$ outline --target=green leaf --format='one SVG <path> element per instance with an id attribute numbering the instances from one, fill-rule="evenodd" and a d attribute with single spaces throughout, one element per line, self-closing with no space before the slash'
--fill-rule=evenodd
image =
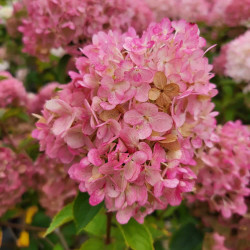
<path id="1" fill-rule="evenodd" d="M 102 203 L 97 205 L 98 206 L 91 206 L 89 203 L 89 197 L 87 193 L 83 193 L 79 192 L 74 202 L 73 209 L 74 220 L 76 225 L 77 233 L 80 233 L 84 228 L 84 227 L 88 225 L 88 224 L 95 216 L 101 208 L 103 205 Z"/>
<path id="2" fill-rule="evenodd" d="M 145 225 L 137 223 L 134 219 L 131 219 L 127 224 L 123 225 L 118 224 L 119 227 L 122 233 L 127 246 L 135 250 L 149 250 L 154 249 L 152 237 L 148 229 Z"/>
<path id="3" fill-rule="evenodd" d="M 122 236 L 118 228 L 112 228 L 111 232 L 113 232 L 112 235 L 112 241 L 110 244 L 106 245 L 105 242 L 105 238 L 91 238 L 84 242 L 81 247 L 80 250 L 101 250 L 99 249 L 106 250 L 120 250 L 127 249 Z"/>
<path id="4" fill-rule="evenodd" d="M 66 223 L 72 220 L 73 220 L 73 202 L 63 208 L 53 219 L 50 225 L 45 234 L 45 236 L 46 236 L 52 232 L 57 228 Z"/>
<path id="5" fill-rule="evenodd" d="M 174 234 L 170 242 L 170 250 L 192 250 L 197 249 L 195 250 L 201 249 L 200 247 L 203 239 L 203 235 L 202 235 L 201 231 L 198 230 L 193 223 L 188 223 L 179 228 Z"/>
<path id="6" fill-rule="evenodd" d="M 58 82 L 62 83 L 66 83 L 67 81 L 67 71 L 66 69 L 69 61 L 71 57 L 68 55 L 64 55 L 60 60 L 58 64 L 57 71 Z"/>
<path id="7" fill-rule="evenodd" d="M 18 108 L 12 108 L 5 110 L 5 112 L 1 111 L 1 119 L 2 121 L 6 121 L 8 119 L 12 117 L 17 117 L 22 120 L 26 122 L 29 121 L 29 117 L 22 109 Z"/>
<path id="8" fill-rule="evenodd" d="M 6 212 L 6 213 L 1 216 L 1 221 L 6 221 L 13 218 L 14 217 L 18 215 L 18 213 L 20 213 L 19 209 L 15 208 L 13 209 L 11 209 Z"/>
<path id="9" fill-rule="evenodd" d="M 105 249 L 105 247 L 104 240 L 95 238 L 91 238 L 84 242 L 84 244 L 82 244 L 80 250 L 96 250 Z"/>
<path id="10" fill-rule="evenodd" d="M 85 231 L 90 234 L 93 235 L 102 237 L 103 236 L 106 234 L 106 226 L 107 218 L 105 214 L 105 209 L 101 209 L 99 213 L 92 219 L 84 229 L 84 231 Z M 112 233 L 112 230 L 111 231 Z"/>
<path id="11" fill-rule="evenodd" d="M 53 250 L 64 250 L 64 249 L 59 243 L 57 244 L 53 247 Z"/>

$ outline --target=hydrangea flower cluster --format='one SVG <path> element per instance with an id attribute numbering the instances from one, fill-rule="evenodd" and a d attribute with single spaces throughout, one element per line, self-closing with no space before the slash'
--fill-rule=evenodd
<path id="1" fill-rule="evenodd" d="M 0 163 L 1 161 L 0 168 L 0 215 L 1 215 L 14 206 L 20 201 L 23 194 L 32 184 L 32 178 L 31 178 L 33 174 L 32 163 L 25 155 L 19 154 L 15 154 L 11 149 L 0 146 Z"/>
<path id="2" fill-rule="evenodd" d="M 174 19 L 184 19 L 191 22 L 206 21 L 207 19 L 210 3 L 206 0 L 178 0 L 180 1 L 172 0 L 146 0 L 149 6 L 155 14 L 157 20 L 161 20 L 164 17 L 168 17 Z"/>
<path id="3" fill-rule="evenodd" d="M 63 164 L 55 160 L 51 160 L 44 155 L 40 155 L 37 159 L 34 164 L 35 170 L 34 180 L 36 183 L 35 188 L 39 194 L 39 201 L 41 206 L 45 208 L 48 215 L 53 217 L 57 213 L 67 204 L 73 200 L 77 193 L 77 186 L 75 182 L 69 178 L 68 179 L 67 168 Z"/>
<path id="4" fill-rule="evenodd" d="M 13 77 L 12 78 L 11 74 L 5 71 L 1 71 L 0 74 L 0 107 L 3 108 L 10 106 L 8 105 L 17 106 L 25 106 L 27 102 L 27 94 L 25 89 L 22 83 Z"/>
<path id="5" fill-rule="evenodd" d="M 216 59 L 215 63 L 215 67 L 220 63 L 222 63 L 219 68 L 224 68 L 224 74 L 234 79 L 236 83 L 244 82 L 246 83 L 250 83 L 250 31 L 246 31 L 245 33 L 222 47 L 222 50 L 220 56 Z"/>
<path id="6" fill-rule="evenodd" d="M 90 41 L 93 34 L 99 31 L 112 29 L 113 30 L 127 31 L 128 27 L 132 26 L 141 32 L 153 19 L 153 14 L 143 0 L 55 0 L 23 0 L 23 5 L 27 10 L 27 17 L 23 19 L 23 24 L 19 27 L 19 31 L 23 34 L 24 52 L 37 56 L 43 59 L 47 58 L 51 49 L 61 47 L 65 49 L 70 53 L 75 54 L 80 44 L 85 44 Z"/>
<path id="7" fill-rule="evenodd" d="M 182 193 L 192 191 L 196 176 L 187 165 L 195 165 L 195 154 L 201 147 L 211 147 L 217 139 L 213 131 L 216 126 L 214 106 L 211 102 L 211 97 L 217 93 L 215 86 L 208 81 L 213 76 L 210 72 L 212 67 L 204 56 L 202 48 L 205 44 L 204 39 L 200 37 L 197 25 L 191 24 L 184 21 L 172 22 L 164 18 L 160 23 L 152 23 L 140 38 L 133 29 L 123 35 L 111 31 L 107 34 L 102 31 L 93 36 L 93 44 L 84 47 L 82 51 L 85 56 L 77 59 L 76 64 L 79 73 L 71 72 L 72 82 L 59 92 L 57 97 L 46 102 L 36 129 L 32 135 L 40 141 L 40 149 L 45 151 L 49 157 L 58 159 L 65 163 L 74 163 L 69 170 L 70 177 L 80 183 L 79 187 L 82 192 L 88 192 L 90 196 L 90 204 L 94 206 L 104 200 L 108 211 L 117 211 L 116 218 L 121 223 L 127 223 L 132 216 L 141 224 L 145 216 L 157 209 L 164 209 L 168 205 L 179 205 L 182 199 Z"/>
<path id="8" fill-rule="evenodd" d="M 242 0 L 234 1 L 236 0 L 231 0 L 228 5 L 225 11 L 225 21 L 227 25 L 232 27 L 236 26 L 243 25 L 247 27 L 250 27 L 250 0 Z M 222 0 L 220 1 L 224 2 Z"/>
<path id="9" fill-rule="evenodd" d="M 226 25 L 232 27 L 243 25 L 248 27 L 250 24 L 250 0 L 190 0 L 178 0 L 180 1 L 172 0 L 146 0 L 148 4 L 152 10 L 155 14 L 158 20 L 165 16 L 175 19 L 184 19 L 188 21 L 195 22 L 206 22 L 206 24 L 213 26 L 217 26 Z"/>
<path id="10" fill-rule="evenodd" d="M 247 211 L 247 207 L 245 203 L 244 198 L 250 194 L 250 190 L 248 187 L 249 183 L 250 155 L 250 129 L 246 126 L 242 125 L 240 121 L 229 122 L 222 126 L 218 126 L 217 132 L 220 139 L 216 146 L 201 154 L 201 158 L 203 162 L 204 166 L 199 172 L 197 180 L 197 190 L 194 197 L 191 198 L 208 202 L 211 210 L 221 212 L 223 217 L 228 218 L 234 213 L 241 215 L 245 214 Z"/>

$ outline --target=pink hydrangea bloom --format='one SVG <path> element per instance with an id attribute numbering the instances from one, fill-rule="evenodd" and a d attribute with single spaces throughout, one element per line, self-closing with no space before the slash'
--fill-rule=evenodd
<path id="1" fill-rule="evenodd" d="M 142 31 L 149 23 L 153 18 L 152 13 L 143 0 L 56 0 L 23 0 L 24 7 L 27 8 L 27 17 L 23 19 L 23 24 L 19 27 L 19 31 L 23 34 L 24 52 L 40 57 L 42 59 L 46 59 L 50 53 L 50 49 L 62 47 L 70 53 L 75 54 L 80 44 L 85 44 L 90 41 L 93 34 L 102 30 L 115 30 L 126 31 L 131 26 L 135 27 L 138 31 Z"/>
<path id="2" fill-rule="evenodd" d="M 39 90 L 38 94 L 29 93 L 28 96 L 28 103 L 27 107 L 30 113 L 40 113 L 46 101 L 47 100 L 51 99 L 55 94 L 56 96 L 56 90 L 59 89 L 63 88 L 63 85 L 60 84 L 56 82 L 51 82 L 44 86 Z"/>
<path id="3" fill-rule="evenodd" d="M 153 0 L 146 0 L 146 1 L 152 10 L 155 14 L 157 20 L 161 20 L 163 17 L 167 17 L 173 19 L 184 19 L 188 21 L 193 22 L 206 21 L 209 14 L 209 10 L 212 3 L 208 0 Z"/>
<path id="4" fill-rule="evenodd" d="M 250 23 L 250 0 L 240 0 L 234 1 L 236 0 L 231 0 L 230 4 L 227 7 L 225 11 L 225 15 L 226 23 L 228 26 L 235 26 L 244 25 L 249 27 Z"/>
<path id="5" fill-rule="evenodd" d="M 234 213 L 242 215 L 247 212 L 247 207 L 245 203 L 244 198 L 250 194 L 250 190 L 248 187 L 249 183 L 250 155 L 250 129 L 246 126 L 242 125 L 240 121 L 235 122 L 229 122 L 222 126 L 218 126 L 217 131 L 220 140 L 216 145 L 216 146 L 210 149 L 205 153 L 201 153 L 201 159 L 204 165 L 199 172 L 197 182 L 197 190 L 195 196 L 190 199 L 196 199 L 208 202 L 211 210 L 221 212 L 224 218 L 229 218 Z"/>
<path id="6" fill-rule="evenodd" d="M 0 163 L 1 161 L 0 168 L 0 217 L 4 213 L 9 209 L 13 208 L 21 199 L 21 197 L 28 187 L 32 186 L 32 181 L 33 169 L 32 162 L 25 155 L 19 154 L 15 154 L 11 149 L 0 146 Z"/>
<path id="7" fill-rule="evenodd" d="M 230 42 L 227 46 L 226 58 L 225 71 L 225 75 L 232 77 L 236 82 L 242 82 L 250 83 L 250 31 L 247 31 L 247 32 Z"/>
<path id="8" fill-rule="evenodd" d="M 206 22 L 206 24 L 213 26 L 219 26 L 226 25 L 232 27 L 243 25 L 248 27 L 250 24 L 250 0 L 186 0 L 146 0 L 149 6 L 155 14 L 157 20 L 160 20 L 164 17 L 168 17 L 176 20 L 180 19 L 184 19 L 188 21 L 195 22 Z"/>
<path id="9" fill-rule="evenodd" d="M 0 74 L 0 107 L 3 108 L 10 106 L 25 106 L 27 102 L 27 94 L 25 89 L 22 83 L 13 77 L 12 78 L 11 74 L 5 71 L 1 71 Z"/>
<path id="10" fill-rule="evenodd" d="M 202 48 L 205 44 L 204 39 L 200 37 L 198 27 L 185 21 L 171 22 L 167 19 L 163 19 L 160 23 L 152 23 L 140 38 L 133 29 L 122 35 L 116 32 L 105 33 L 101 32 L 93 36 L 93 43 L 81 49 L 85 56 L 76 59 L 76 66 L 79 72 L 69 72 L 72 80 L 63 90 L 58 92 L 58 96 L 46 102 L 42 115 L 37 123 L 37 128 L 32 135 L 40 141 L 41 150 L 45 150 L 49 157 L 58 159 L 65 163 L 73 162 L 69 172 L 70 177 L 80 183 L 79 187 L 82 192 L 88 192 L 90 196 L 90 205 L 96 205 L 104 200 L 108 211 L 117 212 L 116 217 L 120 223 L 127 223 L 132 216 L 141 224 L 145 216 L 157 209 L 165 209 L 168 204 L 175 206 L 181 203 L 183 193 L 191 191 L 196 177 L 187 165 L 196 165 L 195 156 L 198 150 L 205 147 L 212 147 L 217 138 L 213 131 L 216 126 L 214 107 L 210 98 L 216 94 L 215 86 L 209 82 L 212 75 L 210 71 L 212 67 L 204 56 Z"/>
<path id="11" fill-rule="evenodd" d="M 65 205 L 73 200 L 77 193 L 77 187 L 76 183 L 72 180 L 68 178 L 67 170 L 66 166 L 55 160 L 51 160 L 44 155 L 40 155 L 36 160 L 34 164 L 35 170 L 34 180 L 36 184 L 35 184 L 34 188 L 38 191 L 39 197 L 39 201 L 41 206 L 45 208 L 48 215 L 53 216 L 61 210 Z"/>
<path id="12" fill-rule="evenodd" d="M 230 77 L 234 79 L 236 83 L 244 82 L 246 83 L 250 83 L 250 31 L 247 31 L 242 35 L 223 46 L 222 47 L 220 55 L 215 59 L 214 64 L 215 71 L 219 73 Z"/>

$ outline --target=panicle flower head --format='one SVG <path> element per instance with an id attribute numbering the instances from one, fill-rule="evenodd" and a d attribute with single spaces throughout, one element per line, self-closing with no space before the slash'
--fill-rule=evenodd
<path id="1" fill-rule="evenodd" d="M 184 19 L 191 22 L 206 22 L 207 25 L 215 26 L 219 26 L 226 25 L 230 27 L 241 26 L 241 25 L 249 27 L 250 23 L 250 0 L 186 0 L 146 0 L 149 6 L 155 14 L 157 20 L 160 20 L 164 17 L 168 17 L 176 20 L 180 19 Z"/>
<path id="2" fill-rule="evenodd" d="M 77 187 L 76 183 L 72 180 L 68 178 L 67 167 L 58 161 L 49 159 L 44 155 L 40 155 L 36 160 L 34 164 L 35 170 L 34 179 L 36 183 L 35 188 L 38 192 L 39 196 L 39 201 L 41 206 L 45 208 L 48 215 L 53 217 L 57 213 L 67 204 L 73 200 L 77 193 Z"/>
<path id="3" fill-rule="evenodd" d="M 8 105 L 15 106 L 25 106 L 27 102 L 27 94 L 25 89 L 22 83 L 18 80 L 11 76 L 11 74 L 5 71 L 1 71 L 0 74 L 0 107 L 3 108 L 10 106 Z"/>
<path id="4" fill-rule="evenodd" d="M 27 10 L 27 17 L 23 19 L 22 25 L 19 27 L 19 31 L 23 34 L 24 52 L 37 56 L 42 59 L 47 59 L 51 49 L 61 47 L 65 49 L 70 53 L 75 54 L 80 45 L 90 42 L 92 35 L 98 31 L 111 29 L 114 30 L 126 31 L 132 24 L 138 31 L 142 31 L 149 23 L 154 18 L 152 13 L 143 0 L 55 0 L 23 0 L 23 5 Z"/>
<path id="5" fill-rule="evenodd" d="M 214 68 L 217 73 L 226 75 L 234 79 L 236 83 L 242 83 L 240 82 L 250 83 L 250 31 L 246 31 L 245 33 L 237 38 L 226 44 L 222 48 L 220 54 L 214 61 Z"/>
<path id="6" fill-rule="evenodd" d="M 179 1 L 173 0 L 146 0 L 149 6 L 155 14 L 157 20 L 161 20 L 162 18 L 167 16 L 168 17 L 174 19 L 184 19 L 190 22 L 192 22 L 205 21 L 208 15 L 210 4 L 208 0 L 177 0 Z"/>
<path id="7" fill-rule="evenodd" d="M 231 0 L 227 7 L 225 11 L 225 21 L 227 25 L 232 27 L 242 25 L 244 25 L 248 27 L 250 26 L 250 0 L 240 0 L 234 1 L 236 0 Z"/>
<path id="8" fill-rule="evenodd" d="M 242 82 L 250 83 L 250 31 L 247 31 L 242 35 L 230 42 L 227 46 L 226 58 L 225 71 L 225 75 L 229 76 L 232 78 L 237 82 Z"/>
<path id="9" fill-rule="evenodd" d="M 221 212 L 223 217 L 228 218 L 234 213 L 241 215 L 245 214 L 247 211 L 247 207 L 245 203 L 244 198 L 250 194 L 250 189 L 248 188 L 249 182 L 250 156 L 250 129 L 246 126 L 242 125 L 240 121 L 235 122 L 229 122 L 222 126 L 218 126 L 217 131 L 220 141 L 212 148 L 201 154 L 201 159 L 203 162 L 203 166 L 199 172 L 197 180 L 197 190 L 195 196 L 190 199 L 196 200 L 195 199 L 208 202 L 211 210 Z"/>
<path id="10" fill-rule="evenodd" d="M 62 90 L 58 92 L 58 96 L 46 102 L 33 136 L 40 141 L 40 149 L 45 151 L 49 157 L 58 159 L 65 163 L 74 163 L 69 170 L 70 177 L 80 183 L 79 187 L 82 192 L 88 192 L 90 196 L 90 205 L 96 205 L 104 200 L 108 210 L 117 212 L 117 220 L 121 223 L 127 223 L 131 217 L 142 223 L 145 216 L 157 209 L 164 209 L 168 205 L 179 205 L 182 199 L 182 193 L 191 191 L 196 177 L 187 165 L 196 165 L 195 156 L 197 150 L 204 147 L 211 147 L 217 139 L 213 131 L 216 126 L 214 107 L 210 98 L 216 94 L 215 86 L 209 82 L 212 75 L 210 71 L 212 67 L 204 56 L 203 47 L 206 43 L 199 35 L 198 27 L 185 21 L 171 22 L 167 19 L 163 19 L 160 23 L 152 23 L 140 38 L 133 29 L 123 34 L 112 32 L 107 33 L 101 32 L 93 36 L 93 43 L 83 48 L 82 53 L 86 56 L 76 59 L 76 66 L 79 72 L 69 72 L 73 81 Z"/>
<path id="11" fill-rule="evenodd" d="M 21 197 L 28 187 L 32 186 L 32 182 L 33 168 L 32 163 L 29 158 L 22 154 L 15 154 L 11 149 L 0 146 L 0 163 L 1 161 L 0 168 L 0 216 L 4 213 L 9 209 L 14 207 L 21 199 Z"/>

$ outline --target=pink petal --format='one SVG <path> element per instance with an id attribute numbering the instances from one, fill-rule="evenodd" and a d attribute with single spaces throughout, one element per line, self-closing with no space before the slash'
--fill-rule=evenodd
<path id="1" fill-rule="evenodd" d="M 138 151 L 133 154 L 133 159 L 132 157 L 133 161 L 134 161 L 138 164 L 142 164 L 147 160 L 147 156 L 146 153 L 145 153 L 142 151 Z"/>
<path id="2" fill-rule="evenodd" d="M 176 188 L 178 186 L 179 182 L 179 180 L 177 179 L 167 179 L 163 181 L 163 185 L 168 188 Z"/>
<path id="3" fill-rule="evenodd" d="M 136 105 L 136 110 L 137 110 L 145 116 L 150 117 L 155 116 L 156 113 L 157 115 L 158 111 L 158 107 L 156 105 L 149 103 L 144 103 Z"/>
<path id="4" fill-rule="evenodd" d="M 132 128 L 126 128 L 122 130 L 121 129 L 120 136 L 120 137 L 123 141 L 126 147 L 127 146 L 130 149 L 128 150 L 133 150 L 137 147 L 139 143 L 139 139 L 138 134 L 136 130 Z"/>
<path id="5" fill-rule="evenodd" d="M 146 102 L 148 99 L 148 93 L 151 88 L 149 84 L 142 84 L 141 86 L 137 88 L 136 92 L 135 99 L 140 102 Z"/>
<path id="6" fill-rule="evenodd" d="M 169 189 L 169 191 L 167 193 L 167 197 L 168 201 L 171 206 L 176 206 L 180 205 L 180 204 L 182 200 L 181 195 L 180 197 L 180 192 L 179 192 L 175 189 Z"/>
<path id="7" fill-rule="evenodd" d="M 137 179 L 139 175 L 141 167 L 133 161 L 132 160 L 124 166 L 124 174 L 125 178 L 129 181 L 133 181 Z"/>
<path id="8" fill-rule="evenodd" d="M 57 99 L 51 99 L 53 100 L 46 101 L 45 106 L 45 108 L 52 112 L 59 114 L 64 114 L 62 113 L 70 112 L 71 108 L 67 103 L 61 100 Z"/>
<path id="9" fill-rule="evenodd" d="M 128 186 L 126 192 L 126 200 L 128 204 L 129 205 L 130 205 L 134 204 L 137 198 L 136 188 L 135 190 L 134 186 Z"/>
<path id="10" fill-rule="evenodd" d="M 172 127 L 173 123 L 172 119 L 168 114 L 161 112 L 158 113 L 150 119 L 150 125 L 151 125 L 153 130 L 157 132 L 164 132 L 169 131 Z"/>
<path id="11" fill-rule="evenodd" d="M 151 127 L 147 122 L 143 122 L 143 123 L 137 126 L 137 128 L 139 139 L 143 140 L 144 139 L 148 138 L 152 133 L 152 131 Z"/>
<path id="12" fill-rule="evenodd" d="M 55 135 L 59 135 L 65 131 L 70 128 L 74 120 L 74 116 L 69 115 L 65 115 L 55 120 L 54 125 L 53 123 L 52 131 L 54 134 Z"/>
<path id="13" fill-rule="evenodd" d="M 143 118 L 142 115 L 135 110 L 131 110 L 127 112 L 124 115 L 124 121 L 129 124 L 131 125 L 135 125 L 139 124 L 143 122 Z"/>
<path id="14" fill-rule="evenodd" d="M 115 205 L 116 209 L 120 209 L 123 205 L 125 201 L 125 194 L 124 193 L 120 193 L 120 194 L 115 200 Z"/>
<path id="15" fill-rule="evenodd" d="M 88 158 L 89 162 L 96 166 L 101 166 L 99 165 L 103 164 L 103 160 L 100 157 L 100 155 L 97 149 L 90 149 L 90 151 L 88 153 Z"/>
<path id="16" fill-rule="evenodd" d="M 105 194 L 104 195 L 104 191 L 103 189 L 99 190 L 99 189 L 97 190 L 93 193 L 91 195 L 89 199 L 89 201 L 90 205 L 95 206 L 102 202 L 104 198 Z"/>
<path id="17" fill-rule="evenodd" d="M 125 224 L 128 223 L 129 219 L 132 217 L 133 213 L 133 208 L 131 207 L 126 207 L 125 209 L 121 210 L 118 211 L 116 215 L 116 217 L 117 221 L 121 224 Z"/>
<path id="18" fill-rule="evenodd" d="M 63 163 L 67 164 L 71 162 L 73 160 L 74 156 L 74 155 L 71 154 L 67 147 L 68 146 L 65 146 L 61 148 L 58 153 L 58 157 L 62 162 Z"/>
<path id="19" fill-rule="evenodd" d="M 68 145 L 68 146 L 74 149 L 82 147 L 85 143 L 85 139 L 80 129 L 76 128 L 72 128 L 68 130 L 66 136 L 65 135 L 64 140 Z"/>

